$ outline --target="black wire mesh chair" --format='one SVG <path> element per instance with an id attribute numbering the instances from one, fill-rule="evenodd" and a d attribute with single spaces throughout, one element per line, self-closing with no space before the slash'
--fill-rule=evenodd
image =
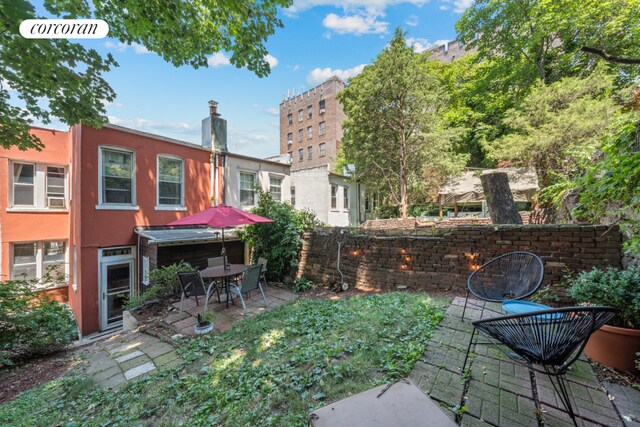
<path id="1" fill-rule="evenodd" d="M 523 299 L 535 293 L 541 285 L 544 275 L 544 266 L 541 259 L 533 253 L 520 251 L 504 254 L 493 259 L 483 265 L 468 277 L 468 287 L 463 312 L 461 318 L 464 318 L 470 292 L 479 299 L 491 302 L 501 302 L 505 300 Z"/>
<path id="2" fill-rule="evenodd" d="M 530 369 L 547 375 L 574 424 L 577 425 L 574 411 L 570 399 L 564 375 L 572 364 L 578 359 L 592 333 L 614 317 L 615 311 L 612 307 L 593 306 L 591 307 L 566 307 L 497 317 L 473 321 L 474 327 L 463 366 L 463 372 L 465 372 L 469 355 L 476 333 L 480 333 L 489 339 L 490 343 L 495 344 L 509 357 L 516 362 Z"/>

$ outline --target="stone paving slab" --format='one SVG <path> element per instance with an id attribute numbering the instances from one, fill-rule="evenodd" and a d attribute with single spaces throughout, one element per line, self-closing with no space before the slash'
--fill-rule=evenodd
<path id="1" fill-rule="evenodd" d="M 561 403 L 547 376 L 536 372 L 532 375 L 528 368 L 516 362 L 493 345 L 474 343 L 471 356 L 464 374 L 462 368 L 472 329 L 471 324 L 472 320 L 500 315 L 500 305 L 470 299 L 470 303 L 478 304 L 468 306 L 463 320 L 461 317 L 465 298 L 454 299 L 446 311 L 446 315 L 428 344 L 425 353 L 417 363 L 409 376 L 420 389 L 443 406 L 458 414 L 457 422 L 465 426 L 573 426 L 572 422 Z M 587 358 L 582 355 L 566 376 L 574 407 L 579 416 L 577 424 L 588 426 L 623 426 L 640 425 L 637 421 L 640 410 L 640 391 L 612 384 L 601 384 Z"/>
<path id="2" fill-rule="evenodd" d="M 87 362 L 85 373 L 90 376 L 97 387 L 115 388 L 142 375 L 162 369 L 168 369 L 180 366 L 183 362 L 171 344 L 153 336 L 136 331 L 113 335 L 102 341 L 95 342 L 90 346 L 79 349 L 80 353 L 85 355 Z"/>

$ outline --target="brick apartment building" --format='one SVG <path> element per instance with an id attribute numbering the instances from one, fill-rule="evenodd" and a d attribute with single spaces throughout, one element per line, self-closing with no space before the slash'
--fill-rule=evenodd
<path id="1" fill-rule="evenodd" d="M 333 168 L 343 134 L 342 123 L 345 117 L 342 106 L 336 98 L 336 94 L 346 86 L 343 81 L 334 75 L 323 83 L 301 94 L 296 94 L 290 97 L 285 98 L 280 105 L 280 153 L 288 155 L 291 163 L 291 170 L 307 169 L 327 165 Z"/>
<path id="2" fill-rule="evenodd" d="M 471 53 L 475 53 L 478 49 L 474 48 L 467 49 L 460 41 L 454 40 L 432 48 L 427 50 L 431 54 L 430 59 L 433 60 L 438 60 L 442 62 L 452 62 L 463 57 L 464 56 Z"/>

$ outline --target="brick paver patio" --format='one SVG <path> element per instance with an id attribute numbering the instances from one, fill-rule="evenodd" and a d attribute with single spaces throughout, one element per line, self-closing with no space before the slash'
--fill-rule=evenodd
<path id="1" fill-rule="evenodd" d="M 98 387 L 116 388 L 128 381 L 148 373 L 179 366 L 183 362 L 176 352 L 171 338 L 163 339 L 143 332 L 144 328 L 136 330 L 114 334 L 91 345 L 80 348 L 78 352 L 84 355 L 87 362 L 85 373 L 90 376 Z M 184 301 L 184 313 L 179 312 L 180 302 L 173 303 L 162 319 L 175 339 L 180 336 L 195 336 L 194 326 L 197 321 L 197 314 L 205 310 L 203 305 L 197 305 L 192 299 Z M 254 291 L 246 301 L 249 316 L 254 316 L 263 311 L 284 305 L 299 296 L 285 289 L 269 286 L 264 290 L 270 307 L 266 308 L 259 291 Z M 225 302 L 220 303 L 213 297 L 209 302 L 208 308 L 217 311 L 214 333 L 229 329 L 236 321 L 246 318 L 240 302 L 227 308 Z"/>
<path id="2" fill-rule="evenodd" d="M 500 305 L 473 301 L 481 307 L 468 307 L 464 320 L 460 319 L 464 298 L 455 298 L 447 310 L 445 317 L 434 334 L 424 355 L 411 372 L 410 377 L 425 393 L 449 410 L 449 415 L 464 426 L 486 425 L 501 426 L 572 426 L 571 419 L 565 411 L 546 376 L 538 373 L 532 373 L 526 368 L 512 361 L 494 346 L 479 344 L 474 346 L 467 378 L 463 377 L 462 368 L 472 329 L 471 320 L 498 315 L 488 309 L 500 311 Z M 582 357 L 573 366 L 567 377 L 580 425 L 593 426 L 640 426 L 640 391 L 631 388 L 599 381 L 594 370 L 586 358 Z"/>

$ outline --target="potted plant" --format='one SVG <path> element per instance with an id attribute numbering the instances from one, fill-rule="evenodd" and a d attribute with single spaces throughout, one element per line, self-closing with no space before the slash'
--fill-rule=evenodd
<path id="1" fill-rule="evenodd" d="M 212 331 L 214 327 L 214 323 L 217 313 L 215 310 L 210 310 L 203 313 L 199 313 L 197 316 L 197 322 L 194 328 L 196 334 L 206 334 Z"/>
<path id="2" fill-rule="evenodd" d="M 568 281 L 570 295 L 582 304 L 609 306 L 616 309 L 616 315 L 609 324 L 604 326 L 593 334 L 585 349 L 585 353 L 592 359 L 606 366 L 610 366 L 619 370 L 638 374 L 640 371 L 635 364 L 636 353 L 640 352 L 640 268 L 636 267 L 625 269 L 610 268 L 606 270 L 594 269 L 587 272 L 582 272 Z"/>

